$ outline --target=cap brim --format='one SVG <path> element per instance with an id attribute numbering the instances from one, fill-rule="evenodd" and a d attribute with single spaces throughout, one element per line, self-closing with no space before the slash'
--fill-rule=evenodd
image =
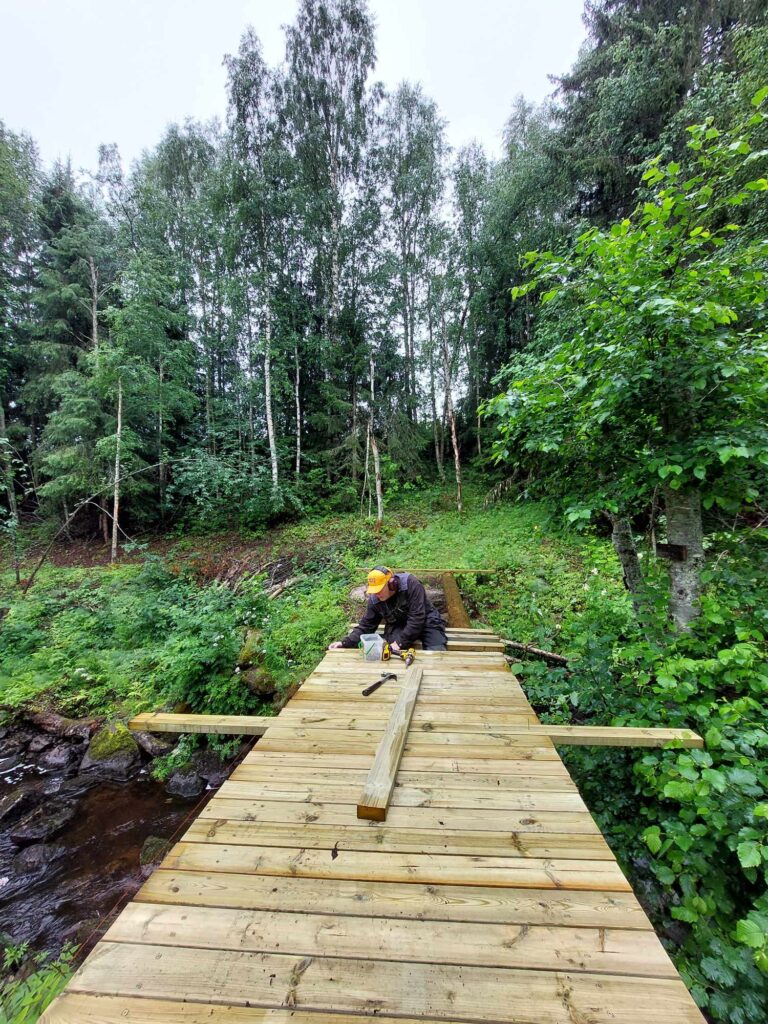
<path id="1" fill-rule="evenodd" d="M 372 587 L 368 586 L 366 592 L 369 595 L 374 595 L 380 593 L 385 587 L 389 581 L 386 581 L 377 587 Z"/>

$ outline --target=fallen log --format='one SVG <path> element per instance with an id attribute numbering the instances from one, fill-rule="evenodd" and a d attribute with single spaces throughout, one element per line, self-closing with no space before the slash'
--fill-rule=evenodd
<path id="1" fill-rule="evenodd" d="M 501 641 L 504 645 L 522 653 L 529 654 L 557 665 L 567 666 L 569 662 L 567 658 L 552 652 L 548 652 L 528 644 L 524 644 L 514 641 L 502 638 Z"/>

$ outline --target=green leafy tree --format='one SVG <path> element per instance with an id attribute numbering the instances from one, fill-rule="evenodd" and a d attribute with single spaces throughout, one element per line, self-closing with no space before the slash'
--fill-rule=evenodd
<path id="1" fill-rule="evenodd" d="M 745 124 L 723 135 L 710 124 L 690 129 L 696 174 L 684 175 L 679 164 L 654 161 L 643 176 L 649 191 L 632 216 L 604 231 L 593 227 L 580 236 L 572 252 L 558 258 L 552 253 L 528 254 L 533 279 L 516 294 L 547 286 L 542 298 L 549 311 L 538 350 L 518 359 L 503 372 L 508 388 L 489 405 L 500 421 L 499 459 L 521 462 L 540 460 L 540 468 L 558 476 L 572 505 L 569 519 L 588 518 L 595 509 L 623 515 L 650 503 L 652 493 L 662 493 L 669 542 L 681 546 L 683 558 L 670 562 L 670 613 L 675 624 L 684 630 L 698 613 L 701 571 L 704 564 L 702 509 L 720 508 L 731 515 L 756 498 L 768 459 L 765 297 L 768 241 L 741 239 L 737 218 L 768 191 L 768 179 L 753 176 L 766 154 L 752 151 L 750 136 L 767 116 L 761 111 L 768 89 L 754 96 L 755 111 Z"/>

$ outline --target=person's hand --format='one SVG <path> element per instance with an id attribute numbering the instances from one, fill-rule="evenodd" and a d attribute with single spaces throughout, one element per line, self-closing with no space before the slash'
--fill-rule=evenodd
<path id="1" fill-rule="evenodd" d="M 401 652 L 401 648 L 398 642 L 395 641 L 390 644 L 390 647 L 392 651 L 397 652 Z"/>
<path id="2" fill-rule="evenodd" d="M 340 649 L 343 647 L 342 642 L 338 641 L 332 643 L 328 645 L 328 650 Z"/>

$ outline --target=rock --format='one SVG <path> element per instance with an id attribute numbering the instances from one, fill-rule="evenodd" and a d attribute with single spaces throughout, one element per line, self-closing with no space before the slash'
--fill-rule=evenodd
<path id="1" fill-rule="evenodd" d="M 19 764 L 21 759 L 19 751 L 0 758 L 0 774 L 4 773 L 9 771 Z"/>
<path id="2" fill-rule="evenodd" d="M 91 719 L 70 719 L 48 711 L 28 713 L 27 719 L 39 729 L 54 736 L 61 738 L 78 738 L 82 740 L 88 740 L 93 733 L 99 728 L 99 720 Z"/>
<path id="3" fill-rule="evenodd" d="M 170 845 L 168 841 L 160 837 L 154 836 L 150 836 L 145 840 L 140 853 L 140 865 L 144 867 L 161 861 L 167 853 Z"/>
<path id="4" fill-rule="evenodd" d="M 153 758 L 163 756 L 171 752 L 174 748 L 176 744 L 174 740 L 167 739 L 164 735 L 145 732 L 136 732 L 132 734 L 139 747 L 148 755 Z"/>
<path id="5" fill-rule="evenodd" d="M 60 833 L 76 815 L 76 809 L 74 804 L 65 803 L 49 805 L 45 804 L 37 807 L 23 818 L 9 830 L 9 836 L 16 845 L 22 846 L 38 842 L 44 842 Z"/>
<path id="6" fill-rule="evenodd" d="M 132 735 L 121 722 L 113 725 L 106 724 L 93 736 L 80 766 L 81 771 L 91 771 L 100 776 L 112 779 L 123 780 L 127 779 L 140 767 L 141 761 L 139 748 Z"/>
<path id="7" fill-rule="evenodd" d="M 46 734 L 39 734 L 33 738 L 28 745 L 28 752 L 31 754 L 37 754 L 47 749 L 53 742 L 51 736 Z"/>
<path id="8" fill-rule="evenodd" d="M 245 670 L 240 673 L 240 679 L 247 687 L 251 693 L 260 697 L 269 698 L 276 692 L 276 685 L 274 680 L 268 671 L 262 666 L 257 666 Z"/>
<path id="9" fill-rule="evenodd" d="M 7 825 L 17 820 L 32 809 L 38 801 L 40 796 L 40 791 L 32 787 L 23 787 L 0 797 L 0 823 Z"/>
<path id="10" fill-rule="evenodd" d="M 66 854 L 66 847 L 59 844 L 47 844 L 43 843 L 27 847 L 19 852 L 14 858 L 11 865 L 14 872 L 21 874 L 36 873 Z"/>
<path id="11" fill-rule="evenodd" d="M 262 631 L 254 629 L 249 629 L 246 633 L 244 643 L 237 659 L 237 666 L 242 669 L 248 667 L 255 661 L 259 660 L 260 654 L 259 647 L 262 640 Z"/>
<path id="12" fill-rule="evenodd" d="M 192 758 L 192 764 L 194 769 L 210 787 L 217 788 L 228 778 L 229 771 L 217 754 L 210 750 L 196 752 Z"/>
<path id="13" fill-rule="evenodd" d="M 53 777 L 43 780 L 42 791 L 46 796 L 54 795 L 65 796 L 69 798 L 77 798 L 98 784 L 98 778 L 92 775 L 80 775 L 73 778 L 64 779 L 60 777 Z"/>
<path id="14" fill-rule="evenodd" d="M 38 762 L 39 767 L 46 770 L 62 770 L 67 768 L 74 764 L 78 759 L 78 752 L 71 745 L 65 744 L 58 744 L 44 751 Z"/>
<path id="15" fill-rule="evenodd" d="M 197 797 L 205 790 L 205 783 L 199 774 L 192 768 L 176 770 L 170 777 L 167 782 L 165 788 L 167 793 L 190 799 Z"/>

